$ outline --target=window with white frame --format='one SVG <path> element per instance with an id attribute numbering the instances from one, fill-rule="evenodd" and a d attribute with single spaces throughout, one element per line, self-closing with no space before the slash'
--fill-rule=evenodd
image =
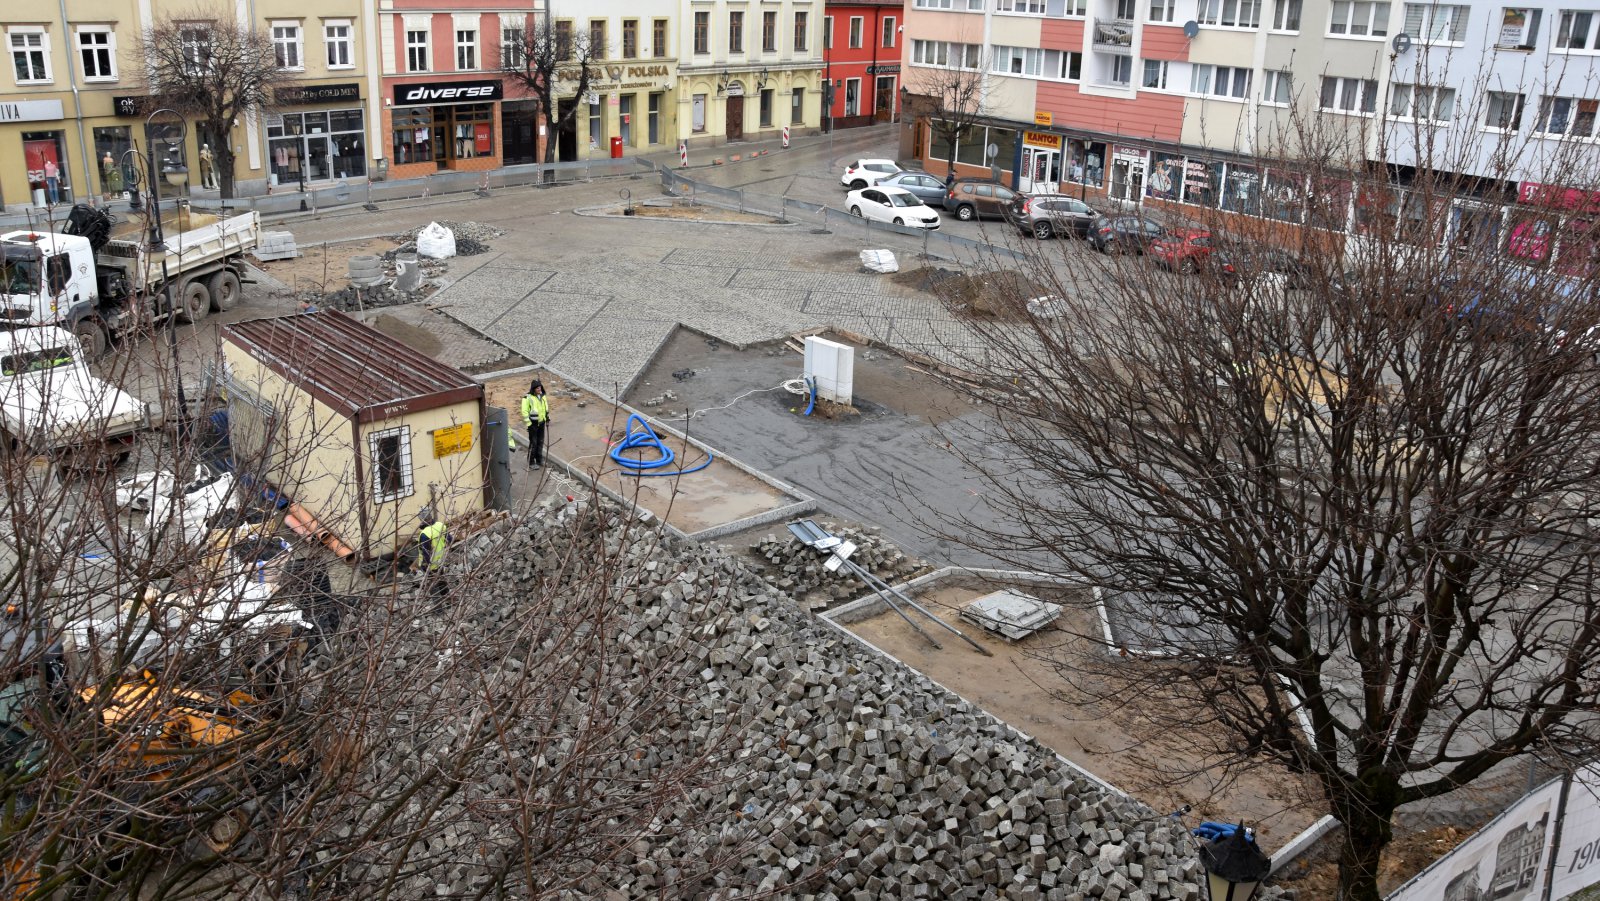
<path id="1" fill-rule="evenodd" d="M 1456 94 L 1455 89 L 1423 85 L 1397 83 L 1391 86 L 1389 113 L 1391 117 L 1418 121 L 1447 122 L 1453 117 Z"/>
<path id="2" fill-rule="evenodd" d="M 199 71 L 209 66 L 212 56 L 212 44 L 211 27 L 207 22 L 181 23 L 179 29 L 180 53 L 185 66 L 192 71 Z"/>
<path id="3" fill-rule="evenodd" d="M 1377 81 L 1370 79 L 1364 79 L 1328 76 L 1323 76 L 1320 95 L 1320 108 L 1329 111 L 1352 113 L 1375 113 L 1377 94 Z"/>
<path id="4" fill-rule="evenodd" d="M 1328 34 L 1338 36 L 1383 37 L 1388 35 L 1389 4 L 1383 0 L 1376 2 L 1372 0 L 1333 0 L 1330 6 L 1330 21 Z"/>
<path id="5" fill-rule="evenodd" d="M 1174 21 L 1176 0 L 1150 0 L 1148 11 L 1148 21 L 1159 23 L 1169 23 Z"/>
<path id="6" fill-rule="evenodd" d="M 373 503 L 386 503 L 398 500 L 414 493 L 413 465 L 409 427 L 402 426 L 374 432 L 368 435 L 372 481 Z"/>
<path id="7" fill-rule="evenodd" d="M 1270 104 L 1287 105 L 1293 102 L 1293 82 L 1291 72 L 1279 70 L 1265 70 L 1261 101 Z"/>
<path id="8" fill-rule="evenodd" d="M 1079 51 L 1061 51 L 1060 66 L 1053 77 L 1059 80 L 1077 82 L 1081 80 L 1083 54 Z"/>
<path id="9" fill-rule="evenodd" d="M 845 82 L 844 103 L 844 116 L 854 116 L 859 115 L 861 78 L 847 78 Z"/>
<path id="10" fill-rule="evenodd" d="M 1495 47 L 1526 50 L 1531 50 L 1535 48 L 1542 19 L 1542 10 L 1537 8 L 1523 7 L 1501 7 L 1500 14 L 1498 36 L 1495 42 Z"/>
<path id="11" fill-rule="evenodd" d="M 1521 127 L 1525 98 L 1523 94 L 1515 92 L 1488 91 L 1486 95 L 1486 109 L 1485 128 L 1503 131 L 1518 131 Z"/>
<path id="12" fill-rule="evenodd" d="M 1593 51 L 1598 49 L 1595 33 L 1595 26 L 1600 14 L 1594 11 L 1578 10 L 1562 10 L 1554 46 L 1559 50 L 1576 51 Z"/>
<path id="13" fill-rule="evenodd" d="M 996 0 L 996 12 L 1036 15 L 1044 15 L 1046 10 L 1045 0 Z"/>
<path id="14" fill-rule="evenodd" d="M 991 71 L 998 74 L 1042 78 L 1054 80 L 1078 80 L 1081 70 L 1081 53 L 1048 49 L 1025 47 L 995 46 L 991 61 Z"/>
<path id="15" fill-rule="evenodd" d="M 884 17 L 882 24 L 882 47 L 887 48 L 895 48 L 897 39 L 897 21 L 894 16 Z"/>
<path id="16" fill-rule="evenodd" d="M 1137 16 L 1138 4 L 1137 0 L 1115 0 L 1115 18 L 1121 20 L 1128 22 L 1135 20 Z"/>
<path id="17" fill-rule="evenodd" d="M 456 69 L 460 71 L 470 71 L 478 68 L 477 55 L 477 29 L 455 29 Z"/>
<path id="18" fill-rule="evenodd" d="M 502 68 L 521 69 L 526 59 L 526 30 L 520 26 L 503 26 L 501 32 L 500 58 Z"/>
<path id="19" fill-rule="evenodd" d="M 864 17 L 855 16 L 849 18 L 848 48 L 861 48 L 863 43 Z"/>
<path id="20" fill-rule="evenodd" d="M 1118 55 L 1111 58 L 1108 80 L 1110 84 L 1118 86 L 1128 86 L 1132 80 L 1132 57 Z"/>
<path id="21" fill-rule="evenodd" d="M 911 63 L 919 65 L 974 70 L 980 69 L 981 49 L 979 45 L 954 42 L 913 39 Z"/>
<path id="22" fill-rule="evenodd" d="M 1191 78 L 1191 94 L 1241 99 L 1248 99 L 1251 77 L 1251 70 L 1247 68 L 1198 64 L 1192 67 Z"/>
<path id="23" fill-rule="evenodd" d="M 1052 14 L 1064 17 L 1085 17 L 1087 14 L 1087 0 L 1065 0 L 1060 11 Z"/>
<path id="24" fill-rule="evenodd" d="M 276 63 L 279 69 L 292 70 L 300 70 L 304 68 L 302 50 L 302 36 L 300 22 L 276 21 L 271 24 L 271 37 Z"/>
<path id="25" fill-rule="evenodd" d="M 108 26 L 80 26 L 77 31 L 77 38 L 83 74 L 86 81 L 115 81 L 117 77 L 115 31 Z"/>
<path id="26" fill-rule="evenodd" d="M 349 20 L 329 20 L 324 23 L 324 37 L 326 53 L 326 61 L 328 69 L 340 69 L 353 68 L 351 48 L 351 24 Z"/>
<path id="27" fill-rule="evenodd" d="M 914 0 L 914 7 L 920 9 L 967 11 L 981 12 L 984 8 L 985 0 Z"/>
<path id="28" fill-rule="evenodd" d="M 1300 24 L 1302 8 L 1302 0 L 1274 0 L 1274 7 L 1272 29 L 1276 31 L 1295 32 L 1300 31 Z"/>
<path id="29" fill-rule="evenodd" d="M 407 29 L 406 36 L 407 72 L 423 72 L 428 71 L 429 63 L 429 31 L 425 29 Z"/>
<path id="30" fill-rule="evenodd" d="M 10 28 L 7 33 L 8 46 L 13 57 L 15 84 L 22 85 L 48 83 L 53 80 L 51 71 L 48 34 L 41 28 Z"/>
<path id="31" fill-rule="evenodd" d="M 1261 12 L 1261 0 L 1200 0 L 1199 20 L 1202 24 L 1225 27 L 1254 28 L 1259 27 Z"/>
<path id="32" fill-rule="evenodd" d="M 1469 16 L 1469 7 L 1462 5 L 1449 5 L 1425 3 L 1406 3 L 1405 8 L 1404 32 L 1415 40 L 1426 43 L 1449 42 L 1459 43 L 1465 39 Z"/>
<path id="33" fill-rule="evenodd" d="M 1168 61 L 1160 60 L 1143 60 L 1143 76 L 1141 80 L 1141 87 L 1146 89 L 1161 90 L 1166 90 L 1168 86 L 1169 65 Z"/>
<path id="34" fill-rule="evenodd" d="M 1595 136 L 1597 112 L 1600 112 L 1600 99 L 1554 96 L 1546 95 L 1541 100 L 1535 130 L 1546 135 L 1587 138 Z"/>

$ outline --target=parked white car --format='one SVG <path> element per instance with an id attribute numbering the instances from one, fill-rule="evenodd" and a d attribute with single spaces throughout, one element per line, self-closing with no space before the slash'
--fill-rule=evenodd
<path id="1" fill-rule="evenodd" d="M 860 159 L 848 164 L 841 178 L 841 184 L 852 189 L 859 189 L 875 185 L 883 179 L 901 172 L 901 168 L 893 160 L 881 159 Z"/>
<path id="2" fill-rule="evenodd" d="M 847 208 L 852 215 L 914 228 L 939 229 L 941 222 L 939 214 L 924 203 L 922 199 L 906 189 L 891 187 L 870 187 L 849 192 L 846 199 Z"/>

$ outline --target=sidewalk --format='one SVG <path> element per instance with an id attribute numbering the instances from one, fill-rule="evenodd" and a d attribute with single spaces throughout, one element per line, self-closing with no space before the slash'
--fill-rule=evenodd
<path id="1" fill-rule="evenodd" d="M 529 164 L 503 167 L 485 172 L 445 172 L 413 178 L 370 182 L 363 180 L 311 189 L 303 193 L 291 187 L 267 194 L 235 198 L 226 203 L 235 211 L 258 209 L 266 221 L 282 221 L 298 217 L 301 203 L 325 213 L 339 207 L 440 195 L 470 193 L 482 187 L 493 188 L 519 184 L 535 184 L 554 173 L 555 184 L 640 173 L 662 166 L 682 171 L 715 168 L 719 159 L 729 166 L 740 165 L 731 159 L 738 155 L 742 161 L 784 151 L 781 137 L 690 150 L 688 167 L 683 167 L 676 146 L 617 159 L 603 158 L 545 165 Z M 0 232 L 45 227 L 51 216 L 59 229 L 71 209 L 65 203 L 49 210 L 0 214 Z M 215 209 L 223 203 L 215 190 L 192 189 L 189 198 L 197 209 Z M 891 131 L 893 125 L 881 125 L 835 132 L 832 139 L 863 138 Z M 831 137 L 825 133 L 791 138 L 791 150 L 809 149 L 827 144 Z M 121 219 L 139 216 L 123 200 L 98 203 Z M 175 198 L 163 196 L 163 209 L 175 206 Z"/>

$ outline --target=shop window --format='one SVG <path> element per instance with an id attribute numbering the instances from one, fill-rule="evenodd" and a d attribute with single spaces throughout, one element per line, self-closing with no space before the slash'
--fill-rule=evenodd
<path id="1" fill-rule="evenodd" d="M 286 70 L 302 70 L 304 66 L 302 61 L 301 30 L 298 22 L 273 22 L 271 28 L 271 35 L 277 67 Z"/>
<path id="2" fill-rule="evenodd" d="M 409 428 L 404 426 L 372 433 L 368 437 L 371 461 L 373 499 L 375 503 L 388 503 L 411 495 L 414 491 L 410 435 Z"/>
<path id="3" fill-rule="evenodd" d="M 71 203 L 72 193 L 68 180 L 69 167 L 65 151 L 64 134 L 59 131 L 25 132 L 21 134 L 26 175 L 31 189 L 36 192 L 36 198 L 50 204 Z"/>
<path id="4" fill-rule="evenodd" d="M 791 97 L 791 123 L 796 125 L 803 124 L 804 114 L 804 102 L 805 88 L 794 88 Z"/>
<path id="5" fill-rule="evenodd" d="M 589 139 L 591 150 L 600 149 L 605 141 L 604 126 L 604 107 L 598 95 L 595 95 L 595 102 L 588 105 L 588 117 Z"/>
<path id="6" fill-rule="evenodd" d="M 493 130 L 494 126 L 493 108 L 491 104 L 472 104 L 447 108 L 451 126 L 453 159 L 467 159 L 493 154 L 494 140 Z"/>
<path id="7" fill-rule="evenodd" d="M 77 34 L 82 70 L 86 81 L 113 81 L 117 80 L 115 32 L 108 28 L 100 26 L 90 27 L 79 27 Z"/>
<path id="8" fill-rule="evenodd" d="M 328 21 L 324 25 L 324 35 L 326 54 L 326 64 L 329 69 L 339 69 L 354 68 L 351 59 L 351 25 L 348 20 Z"/>
<path id="9" fill-rule="evenodd" d="M 430 162 L 434 160 L 431 130 L 433 125 L 432 108 L 396 108 L 392 115 L 393 130 L 393 158 L 396 164 Z"/>
<path id="10" fill-rule="evenodd" d="M 844 109 L 843 115 L 847 117 L 859 115 L 859 109 L 861 78 L 848 78 L 845 83 Z"/>
<path id="11" fill-rule="evenodd" d="M 771 89 L 762 89 L 759 96 L 759 115 L 760 127 L 769 128 L 773 126 L 773 112 L 775 91 Z"/>
<path id="12" fill-rule="evenodd" d="M 808 14 L 804 11 L 797 11 L 794 15 L 794 50 L 802 52 L 808 50 Z"/>
<path id="13" fill-rule="evenodd" d="M 301 180 L 316 181 L 365 176 L 366 164 L 363 110 L 355 109 L 282 114 L 269 117 L 266 124 L 269 149 L 270 176 L 279 184 L 293 184 Z M 396 110 L 394 122 L 397 136 L 396 162 L 401 161 L 398 146 L 402 114 L 409 110 Z"/>
<path id="14" fill-rule="evenodd" d="M 707 95 L 702 93 L 692 95 L 692 132 L 706 132 L 706 105 Z"/>
<path id="15" fill-rule="evenodd" d="M 130 188 L 132 177 L 137 171 L 136 157 L 126 155 L 131 146 L 130 133 L 128 127 L 104 127 L 93 129 L 94 151 L 97 164 L 94 168 L 100 173 L 102 194 L 107 199 L 117 199 Z"/>
<path id="16" fill-rule="evenodd" d="M 473 29 L 456 29 L 455 34 L 456 62 L 456 71 L 471 71 L 478 69 L 477 50 L 477 31 Z"/>
<path id="17" fill-rule="evenodd" d="M 13 58 L 15 83 L 20 85 L 49 83 L 53 80 L 50 66 L 49 37 L 42 29 L 14 29 L 8 29 L 7 38 Z"/>
<path id="18" fill-rule="evenodd" d="M 428 72 L 429 32 L 425 29 L 412 30 L 407 29 L 406 34 L 407 72 Z"/>

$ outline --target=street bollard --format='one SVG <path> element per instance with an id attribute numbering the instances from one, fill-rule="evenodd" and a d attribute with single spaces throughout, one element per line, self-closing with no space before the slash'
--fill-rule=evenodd
<path id="1" fill-rule="evenodd" d="M 782 126 L 782 134 L 781 145 L 783 149 L 788 149 L 790 145 L 790 134 L 788 126 Z"/>

